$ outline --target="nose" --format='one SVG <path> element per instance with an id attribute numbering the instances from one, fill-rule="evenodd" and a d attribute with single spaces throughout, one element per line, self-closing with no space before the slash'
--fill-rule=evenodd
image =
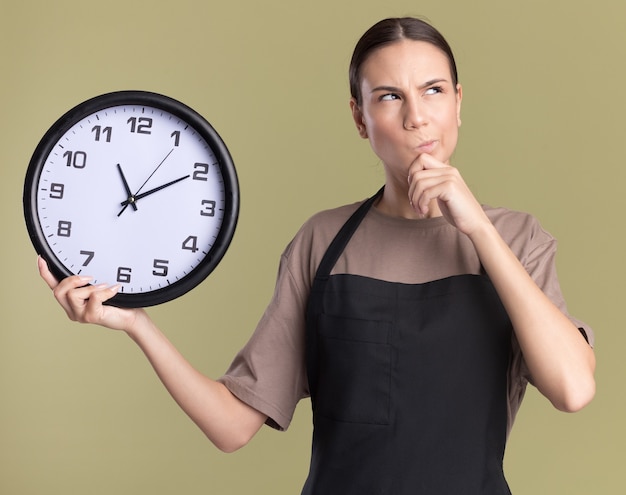
<path id="1" fill-rule="evenodd" d="M 404 104 L 404 108 L 403 125 L 404 129 L 409 130 L 416 129 L 424 125 L 427 121 L 427 117 L 424 109 L 415 98 L 406 98 Z"/>

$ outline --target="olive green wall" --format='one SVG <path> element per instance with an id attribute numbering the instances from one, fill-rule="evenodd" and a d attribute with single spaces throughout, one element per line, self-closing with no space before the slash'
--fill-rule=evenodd
<path id="1" fill-rule="evenodd" d="M 204 284 L 181 299 L 149 311 L 193 365 L 212 377 L 221 374 L 252 331 L 271 294 L 280 252 L 301 223 L 316 210 L 358 200 L 375 191 L 383 179 L 380 164 L 352 127 L 345 70 L 355 41 L 368 26 L 383 17 L 409 14 L 424 15 L 445 33 L 456 52 L 464 92 L 463 125 L 455 162 L 481 202 L 530 211 L 560 240 L 559 273 L 571 312 L 592 325 L 597 332 L 598 394 L 590 407 L 573 416 L 558 412 L 534 390 L 530 390 L 507 448 L 506 469 L 514 494 L 562 494 L 617 493 L 621 487 L 626 409 L 622 350 L 626 345 L 618 310 L 624 295 L 624 120 L 626 101 L 623 90 L 626 4 L 618 0 L 493 0 L 420 2 L 403 0 L 231 1 L 2 1 L 0 16 L 0 154 L 3 282 L 0 289 L 0 493 L 13 495 L 50 494 L 298 494 L 307 470 L 310 432 L 309 401 L 300 404 L 292 428 L 285 434 L 264 428 L 248 447 L 232 455 L 219 454 L 167 395 L 138 349 L 122 334 L 68 322 L 36 272 L 36 259 L 22 220 L 21 195 L 24 175 L 31 153 L 44 132 L 64 111 L 91 96 L 120 89 L 145 89 L 170 95 L 197 109 L 217 128 L 233 154 L 240 177 L 243 204 L 235 240 L 222 263 Z"/>

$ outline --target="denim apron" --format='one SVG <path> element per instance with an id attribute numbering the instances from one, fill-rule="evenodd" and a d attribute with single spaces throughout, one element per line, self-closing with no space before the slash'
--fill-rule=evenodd
<path id="1" fill-rule="evenodd" d="M 507 427 L 507 374 L 510 356 L 512 326 L 491 281 L 485 275 L 460 275 L 420 284 L 395 283 L 350 274 L 329 274 L 356 229 L 380 192 L 363 204 L 344 225 L 329 247 L 316 273 L 307 306 L 306 358 L 314 425 L 310 471 L 302 495 L 458 495 L 462 494 L 493 495 L 510 494 L 502 469 Z"/>

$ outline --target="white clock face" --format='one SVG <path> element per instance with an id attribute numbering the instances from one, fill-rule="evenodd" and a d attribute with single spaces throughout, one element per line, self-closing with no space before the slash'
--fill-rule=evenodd
<path id="1" fill-rule="evenodd" d="M 75 124 L 58 139 L 43 162 L 36 188 L 36 211 L 42 232 L 51 252 L 71 273 L 94 276 L 93 284 L 121 284 L 121 294 L 144 293 L 164 288 L 179 281 L 197 267 L 210 251 L 222 226 L 226 197 L 224 181 L 216 156 L 207 142 L 197 131 L 180 118 L 163 110 L 143 105 L 120 105 L 94 112 Z"/>

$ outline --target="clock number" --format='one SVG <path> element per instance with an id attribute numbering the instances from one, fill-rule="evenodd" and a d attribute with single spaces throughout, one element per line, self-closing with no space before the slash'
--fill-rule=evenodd
<path id="1" fill-rule="evenodd" d="M 127 120 L 131 127 L 130 131 L 131 133 L 146 134 L 151 134 L 151 130 L 153 121 L 152 118 L 144 117 L 132 117 Z"/>
<path id="2" fill-rule="evenodd" d="M 74 152 L 70 151 L 66 151 L 63 155 L 63 157 L 67 158 L 67 166 L 76 168 L 81 169 L 85 168 L 86 165 L 87 155 L 84 151 L 78 151 Z"/>
<path id="3" fill-rule="evenodd" d="M 152 274 L 155 276 L 159 276 L 163 277 L 167 276 L 168 272 L 168 266 L 169 262 L 170 261 L 166 260 L 155 259 L 153 265 L 154 270 L 153 270 Z"/>
<path id="4" fill-rule="evenodd" d="M 117 282 L 122 283 L 130 283 L 131 279 L 131 275 L 132 269 L 128 267 L 118 267 L 117 274 Z"/>
<path id="5" fill-rule="evenodd" d="M 205 163 L 195 163 L 194 166 L 193 180 L 206 181 L 208 180 L 209 165 Z"/>
<path id="6" fill-rule="evenodd" d="M 215 213 L 216 202 L 212 200 L 203 200 L 202 199 L 201 204 L 204 208 L 200 211 L 200 215 L 205 216 L 214 217 Z"/>
<path id="7" fill-rule="evenodd" d="M 185 250 L 189 250 L 194 253 L 198 251 L 199 250 L 197 246 L 197 236 L 188 236 L 182 244 L 182 249 Z"/>
<path id="8" fill-rule="evenodd" d="M 180 131 L 173 131 L 171 135 L 174 139 L 174 146 L 177 147 L 179 146 L 180 140 Z"/>
<path id="9" fill-rule="evenodd" d="M 95 141 L 100 141 L 101 135 L 105 137 L 105 141 L 110 143 L 111 139 L 112 127 L 108 126 L 103 128 L 99 125 L 97 125 L 93 127 L 91 131 L 96 133 L 95 134 Z"/>
<path id="10" fill-rule="evenodd" d="M 82 250 L 81 249 L 80 254 L 86 256 L 86 259 L 82 265 L 83 266 L 87 266 L 95 256 L 95 252 L 91 251 Z"/>
<path id="11" fill-rule="evenodd" d="M 57 235 L 60 237 L 70 237 L 72 224 L 71 222 L 62 220 L 58 222 Z"/>
<path id="12" fill-rule="evenodd" d="M 53 199 L 62 199 L 64 194 L 64 184 L 54 183 L 52 183 L 50 187 L 50 193 L 49 197 Z"/>

